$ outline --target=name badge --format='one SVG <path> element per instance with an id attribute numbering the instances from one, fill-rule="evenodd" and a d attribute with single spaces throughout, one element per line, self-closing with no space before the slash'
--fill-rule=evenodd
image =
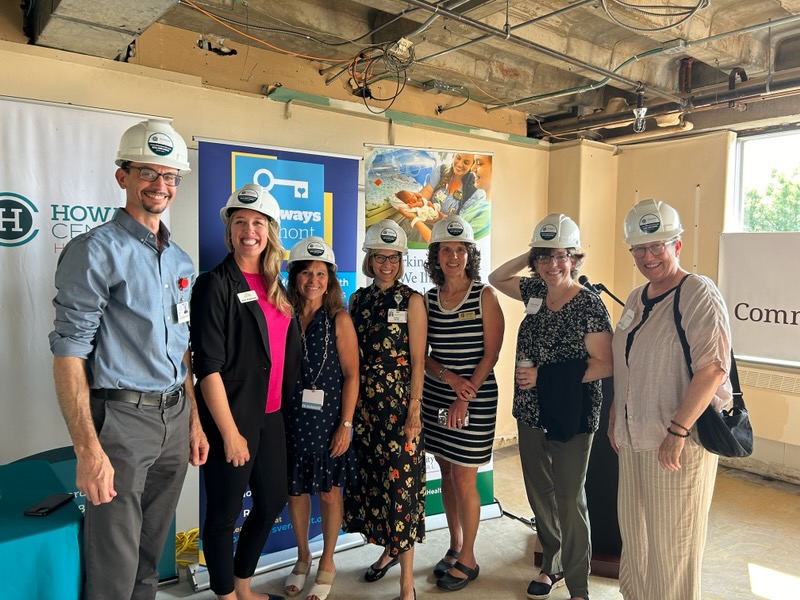
<path id="1" fill-rule="evenodd" d="M 256 292 L 253 290 L 248 290 L 250 291 L 242 292 L 237 294 L 240 303 L 245 303 L 255 301 L 258 299 Z"/>
<path id="2" fill-rule="evenodd" d="M 530 297 L 527 303 L 525 310 L 525 314 L 536 314 L 540 311 L 542 304 L 542 298 L 534 297 Z"/>
<path id="3" fill-rule="evenodd" d="M 188 323 L 190 319 L 190 306 L 189 302 L 183 302 L 176 303 L 177 323 Z"/>
<path id="4" fill-rule="evenodd" d="M 389 309 L 388 318 L 388 323 L 407 323 L 407 311 L 403 310 L 393 309 Z"/>
<path id="5" fill-rule="evenodd" d="M 304 389 L 302 397 L 302 408 L 312 410 L 321 411 L 324 403 L 324 391 L 320 389 Z"/>
<path id="6" fill-rule="evenodd" d="M 463 311 L 465 312 L 460 312 L 458 315 L 458 320 L 461 321 L 474 320 L 477 316 L 475 311 Z"/>
<path id="7" fill-rule="evenodd" d="M 623 331 L 627 329 L 633 320 L 634 316 L 634 313 L 632 309 L 628 309 L 622 316 L 619 321 L 617 327 Z"/>

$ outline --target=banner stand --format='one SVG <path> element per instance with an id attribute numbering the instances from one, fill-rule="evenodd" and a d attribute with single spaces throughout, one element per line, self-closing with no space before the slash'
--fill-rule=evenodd
<path id="1" fill-rule="evenodd" d="M 255 575 L 285 567 L 294 564 L 297 559 L 297 547 L 292 547 L 280 551 L 264 554 L 260 558 L 255 571 Z M 190 581 L 195 592 L 209 589 L 209 579 L 207 567 L 194 563 L 187 568 Z M 359 534 L 340 534 L 338 538 L 335 552 L 361 546 L 366 543 L 363 537 Z M 312 558 L 317 558 L 322 554 L 323 546 L 323 539 L 319 536 L 310 542 Z"/>

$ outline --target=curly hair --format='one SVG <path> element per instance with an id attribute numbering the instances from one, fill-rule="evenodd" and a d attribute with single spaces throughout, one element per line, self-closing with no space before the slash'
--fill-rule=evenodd
<path id="1" fill-rule="evenodd" d="M 444 276 L 438 262 L 438 255 L 441 242 L 434 242 L 429 245 L 427 258 L 424 264 L 424 268 L 430 279 L 436 286 L 441 286 L 444 282 Z M 475 244 L 469 243 L 463 243 L 467 251 L 467 263 L 465 271 L 467 278 L 471 281 L 480 281 L 480 265 L 481 255 L 480 251 Z"/>
<path id="2" fill-rule="evenodd" d="M 343 293 L 335 271 L 332 265 L 325 263 L 328 275 L 328 280 L 322 306 L 328 316 L 332 317 L 344 308 Z M 300 315 L 304 301 L 304 299 L 297 289 L 297 275 L 309 266 L 308 265 L 315 261 L 308 260 L 293 262 L 288 274 L 288 297 L 296 313 Z"/>
<path id="3" fill-rule="evenodd" d="M 538 256 L 551 256 L 552 248 L 534 247 L 529 250 L 527 261 L 527 265 L 531 273 L 533 278 L 541 278 L 535 269 L 535 261 Z M 564 249 L 568 255 L 576 260 L 575 265 L 570 273 L 572 279 L 577 280 L 579 272 L 586 254 L 581 247 L 570 247 Z"/>
<path id="4" fill-rule="evenodd" d="M 267 217 L 268 226 L 267 244 L 265 249 L 261 254 L 261 259 L 259 265 L 262 278 L 267 291 L 267 300 L 283 314 L 288 316 L 292 315 L 292 308 L 285 289 L 280 280 L 280 268 L 284 253 L 284 249 L 280 241 L 278 225 L 272 218 Z M 224 242 L 230 254 L 234 253 L 231 230 L 234 210 L 225 224 Z"/>

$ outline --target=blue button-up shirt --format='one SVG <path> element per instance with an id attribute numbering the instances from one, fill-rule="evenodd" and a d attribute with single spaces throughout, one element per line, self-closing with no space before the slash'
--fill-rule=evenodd
<path id="1" fill-rule="evenodd" d="M 51 350 L 55 356 L 76 356 L 86 360 L 89 388 L 125 389 L 161 393 L 173 390 L 183 383 L 187 373 L 183 358 L 188 347 L 189 323 L 178 323 L 177 304 L 189 301 L 195 274 L 191 259 L 180 247 L 169 241 L 169 232 L 162 222 L 159 229 L 160 246 L 156 244 L 156 235 L 120 208 L 113 220 L 75 238 L 67 244 L 59 258 L 55 278 L 57 293 L 53 301 L 56 313 L 53 330 L 49 336 Z"/>

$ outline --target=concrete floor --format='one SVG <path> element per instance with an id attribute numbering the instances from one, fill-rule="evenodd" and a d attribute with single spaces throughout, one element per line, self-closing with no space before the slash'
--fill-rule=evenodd
<path id="1" fill-rule="evenodd" d="M 731 468 L 720 467 L 713 502 L 703 576 L 703 600 L 783 599 L 800 597 L 800 486 L 769 480 Z M 481 522 L 477 553 L 481 569 L 480 577 L 458 593 L 439 591 L 430 572 L 447 547 L 447 531 L 443 530 L 428 532 L 426 543 L 417 546 L 415 560 L 416 589 L 418 598 L 449 597 L 464 600 L 525 598 L 527 584 L 539 571 L 532 563 L 536 533 L 522 521 L 507 516 Z M 391 599 L 399 594 L 399 568 L 392 569 L 385 578 L 375 583 L 363 582 L 363 571 L 381 554 L 378 547 L 366 545 L 337 553 L 337 578 L 330 596 L 331 600 L 354 600 Z M 505 512 L 523 519 L 531 517 L 521 478 L 516 445 L 496 450 L 494 460 L 495 494 Z M 256 591 L 280 594 L 291 567 L 283 568 L 257 575 L 254 579 Z M 208 600 L 216 598 L 209 590 L 194 594 L 183 572 L 181 582 L 159 591 L 158 600 L 181 598 Z M 621 600 L 616 579 L 591 576 L 590 591 L 592 600 Z M 550 600 L 568 600 L 569 594 L 562 586 L 551 593 Z"/>

